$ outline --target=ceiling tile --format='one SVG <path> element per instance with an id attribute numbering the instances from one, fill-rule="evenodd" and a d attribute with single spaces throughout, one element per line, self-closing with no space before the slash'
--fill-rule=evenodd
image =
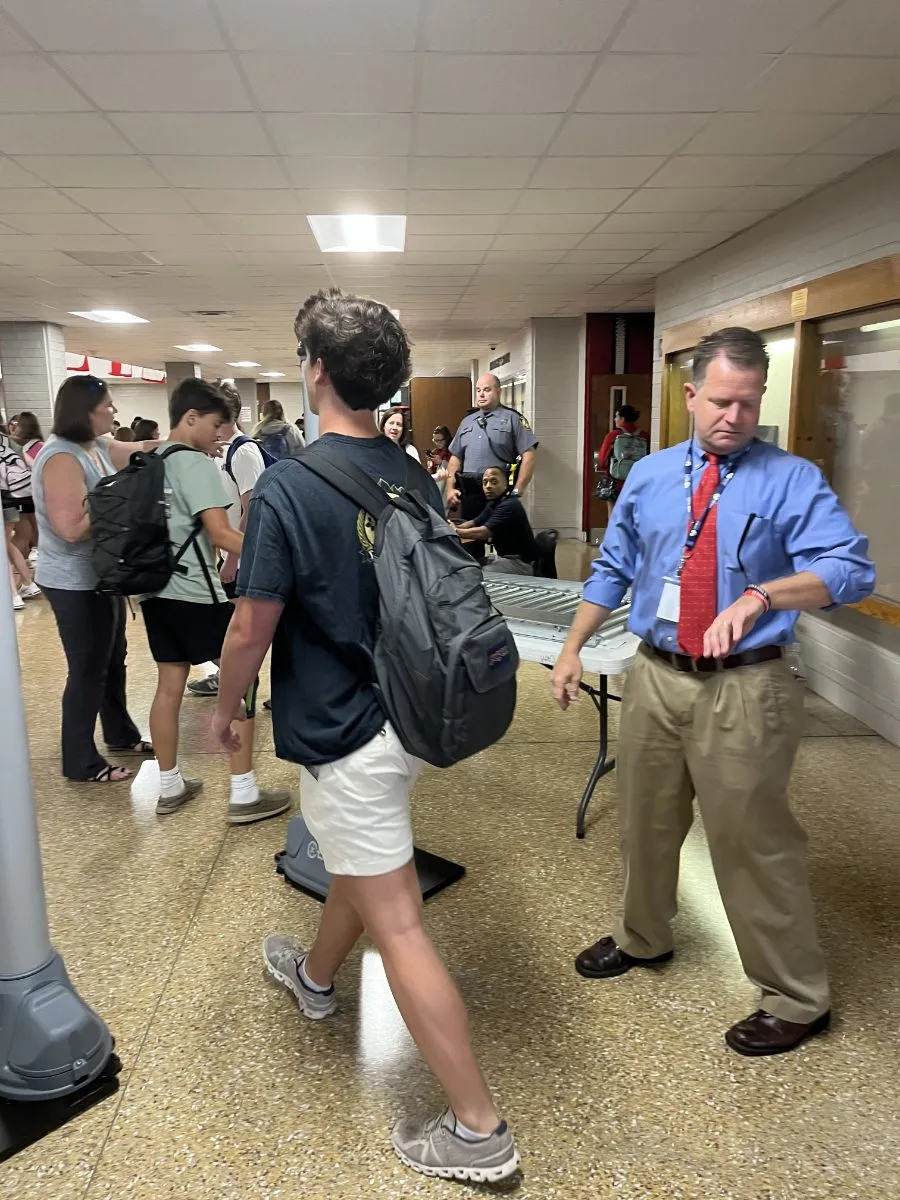
<path id="1" fill-rule="evenodd" d="M 510 113 L 550 113 L 567 111 L 584 81 L 593 62 L 589 56 L 559 55 L 430 55 L 424 57 L 420 107 L 421 112 Z"/>
<path id="2" fill-rule="evenodd" d="M 765 55 L 724 55 L 703 59 L 702 69 L 691 70 L 683 55 L 671 54 L 610 54 L 604 56 L 596 73 L 577 104 L 579 112 L 611 113 L 620 112 L 643 113 L 666 112 L 690 113 L 713 112 L 727 106 L 729 98 L 736 90 L 744 90 L 775 60 Z"/>
<path id="3" fill-rule="evenodd" d="M 547 189 L 529 188 L 521 194 L 516 210 L 519 214 L 542 213 L 570 213 L 601 214 L 611 212 L 631 195 L 632 188 L 599 188 L 589 189 L 569 188 Z"/>
<path id="4" fill-rule="evenodd" d="M 109 235 L 112 231 L 108 225 L 94 215 L 85 213 L 61 213 L 34 212 L 4 215 L 4 222 L 19 232 L 33 234 Z"/>
<path id="5" fill-rule="evenodd" d="M 119 0 L 67 0 L 64 5 L 55 0 L 4 0 L 5 9 L 44 49 L 52 51 L 97 51 L 128 52 L 138 46 L 148 51 L 161 50 L 223 49 L 222 41 L 208 4 L 203 0 L 156 0 L 151 4 L 126 4 Z"/>
<path id="6" fill-rule="evenodd" d="M 94 213 L 189 213 L 191 209 L 187 201 L 178 192 L 166 187 L 138 189 L 97 187 L 65 189 L 65 193 L 71 200 Z"/>
<path id="7" fill-rule="evenodd" d="M 415 44 L 419 0 L 380 0 L 376 5 L 368 0 L 329 0 L 324 4 L 317 0 L 257 0 L 250 6 L 243 0 L 215 0 L 235 46 L 240 50 L 308 50 L 311 46 L 324 53 L 413 51 Z"/>
<path id="8" fill-rule="evenodd" d="M 559 250 L 533 249 L 527 251 L 504 249 L 489 251 L 485 257 L 485 263 L 507 263 L 513 265 L 517 263 L 532 264 L 547 264 L 557 262 L 564 256 L 564 252 Z"/>
<path id="9" fill-rule="evenodd" d="M 551 114 L 544 115 L 480 114 L 465 115 L 423 114 L 419 117 L 415 145 L 416 153 L 433 156 L 492 156 L 502 152 L 507 157 L 543 155 L 559 123 L 558 116 Z"/>
<path id="10" fill-rule="evenodd" d="M 621 213 L 617 212 L 607 216 L 597 230 L 598 235 L 609 235 L 619 233 L 630 235 L 640 235 L 644 233 L 663 233 L 674 232 L 691 227 L 691 223 L 697 219 L 693 213 L 665 212 Z"/>
<path id="11" fill-rule="evenodd" d="M 524 186 L 534 171 L 537 160 L 533 158 L 486 158 L 414 158 L 411 163 L 410 179 L 412 188 L 452 189 L 458 187 L 465 189 L 475 182 L 486 188 L 520 188 Z"/>
<path id="12" fill-rule="evenodd" d="M 112 120 L 142 153 L 152 155 L 221 156 L 264 155 L 272 151 L 258 116 L 250 113 L 218 113 L 111 113 Z"/>
<path id="13" fill-rule="evenodd" d="M 472 270 L 482 260 L 483 252 L 479 251 L 440 252 L 422 251 L 414 251 L 404 255 L 405 260 L 414 264 L 443 266 L 461 264 L 472 264 Z M 330 263 L 334 256 L 330 255 L 326 259 Z"/>
<path id="14" fill-rule="evenodd" d="M 165 183 L 145 160 L 135 155 L 82 155 L 66 154 L 51 156 L 21 156 L 19 160 L 22 166 L 50 184 L 63 187 L 132 188 L 165 188 Z M 0 185 L 2 182 L 2 160 L 0 160 Z"/>
<path id="15" fill-rule="evenodd" d="M 34 174 L 30 173 L 17 164 L 8 159 L 0 157 L 0 188 L 33 188 L 39 184 L 39 178 L 35 178 Z"/>
<path id="16" fill-rule="evenodd" d="M 506 189 L 476 190 L 464 190 L 410 190 L 407 212 L 412 215 L 451 215 L 457 213 L 474 215 L 485 214 L 507 214 L 519 196 L 519 191 Z"/>
<path id="17" fill-rule="evenodd" d="M 668 155 L 680 149 L 686 141 L 699 131 L 709 119 L 705 114 L 661 113 L 650 114 L 574 114 L 568 117 L 560 133 L 554 141 L 550 153 L 554 155 Z"/>
<path id="18" fill-rule="evenodd" d="M 582 240 L 582 235 L 578 233 L 509 234 L 505 233 L 497 236 L 492 247 L 493 250 L 509 250 L 513 251 L 544 250 L 566 251 L 575 247 Z"/>
<path id="19" fill-rule="evenodd" d="M 191 54 L 57 54 L 56 62 L 100 108 L 115 112 L 231 112 L 252 109 L 250 98 L 231 59 L 225 53 Z"/>
<path id="20" fill-rule="evenodd" d="M 685 147 L 684 153 L 701 155 L 760 154 L 800 154 L 848 124 L 853 119 L 847 115 L 823 115 L 785 112 L 771 113 L 722 113 L 714 116 L 707 126 Z"/>
<path id="21" fill-rule="evenodd" d="M 842 4 L 817 27 L 802 35 L 792 47 L 793 51 L 806 54 L 900 56 L 900 23 L 895 0 L 845 0 Z"/>
<path id="22" fill-rule="evenodd" d="M 0 55 L 5 57 L 15 54 L 33 51 L 34 47 L 26 38 L 22 37 L 4 17 L 0 14 Z"/>
<path id="23" fill-rule="evenodd" d="M 27 112 L 72 112 L 90 110 L 91 104 L 73 88 L 53 67 L 37 54 L 29 54 L 4 57 L 0 75 L 0 113 Z"/>
<path id="24" fill-rule="evenodd" d="M 400 156 L 379 158 L 355 157 L 323 158 L 314 157 L 285 159 L 285 164 L 290 178 L 295 187 L 337 190 L 350 188 L 377 189 L 399 189 L 407 187 L 408 159 Z"/>
<path id="25" fill-rule="evenodd" d="M 770 212 L 783 208 L 808 194 L 810 188 L 805 185 L 787 186 L 755 185 L 747 188 L 719 189 L 725 193 L 721 201 L 709 203 L 706 207 L 713 208 L 721 207 L 727 209 L 766 211 Z"/>
<path id="26" fill-rule="evenodd" d="M 493 240 L 493 235 L 407 235 L 407 250 L 411 252 L 426 251 L 439 251 L 447 253 L 465 251 L 478 251 L 483 252 L 489 248 Z"/>
<path id="27" fill-rule="evenodd" d="M 130 154 L 131 148 L 101 115 L 90 113 L 55 113 L 39 115 L 29 114 L 0 115 L 0 152 L 12 155 L 94 154 L 103 155 Z"/>
<path id="28" fill-rule="evenodd" d="M 655 174 L 650 182 L 651 187 L 739 186 L 758 183 L 791 160 L 787 155 L 734 156 L 703 156 L 681 155 L 671 159 Z"/>
<path id="29" fill-rule="evenodd" d="M 295 192 L 289 189 L 188 189 L 180 193 L 171 192 L 182 203 L 204 214 L 302 214 L 302 208 Z"/>
<path id="30" fill-rule="evenodd" d="M 865 157 L 842 155 L 817 154 L 803 155 L 790 160 L 759 182 L 776 185 L 802 185 L 819 186 L 836 179 L 859 168 L 866 161 Z"/>
<path id="31" fill-rule="evenodd" d="M 614 46 L 615 50 L 640 52 L 669 51 L 696 54 L 728 53 L 737 45 L 750 51 L 782 52 L 803 32 L 814 25 L 832 5 L 835 0 L 746 0 L 738 4 L 726 4 L 719 0 L 638 0 Z"/>
<path id="32" fill-rule="evenodd" d="M 822 113 L 862 113 L 886 101 L 896 92 L 899 66 L 895 60 L 875 60 L 863 57 L 829 58 L 811 56 L 787 55 L 778 60 L 764 76 L 744 92 L 736 92 L 727 107 L 740 111 L 757 110 Z"/>
<path id="33" fill-rule="evenodd" d="M 76 213 L 82 210 L 73 201 L 52 188 L 31 187 L 33 188 L 0 188 L 0 213 Z"/>
<path id="34" fill-rule="evenodd" d="M 266 188 L 283 189 L 289 184 L 276 156 L 223 157 L 215 156 L 185 156 L 156 156 L 151 161 L 163 179 L 175 187 L 207 189 L 218 188 L 246 189 L 249 185 L 256 189 Z"/>
<path id="35" fill-rule="evenodd" d="M 414 74 L 414 56 L 410 54 L 376 54 L 257 53 L 240 55 L 240 59 L 260 108 L 267 112 L 327 112 L 386 113 L 411 111 L 413 106 Z"/>
<path id="36" fill-rule="evenodd" d="M 499 215 L 459 216 L 410 216 L 407 221 L 407 235 L 485 234 L 498 232 L 505 219 Z"/>
<path id="37" fill-rule="evenodd" d="M 155 235 L 176 235 L 180 236 L 209 234 L 215 231 L 206 222 L 204 217 L 194 214 L 170 213 L 156 213 L 144 214 L 129 213 L 125 214 L 109 214 L 105 218 L 112 227 L 124 234 Z"/>
<path id="38" fill-rule="evenodd" d="M 529 234 L 586 233 L 595 228 L 602 217 L 589 213 L 550 213 L 546 214 L 523 214 L 507 216 L 501 229 L 504 234 Z"/>
<path id="39" fill-rule="evenodd" d="M 332 157 L 345 155 L 400 156 L 408 154 L 412 118 L 407 114 L 355 115 L 333 114 L 291 114 L 275 113 L 267 116 L 267 122 L 281 153 L 288 155 L 315 155 Z"/>
<path id="40" fill-rule="evenodd" d="M 329 191 L 317 189 L 298 192 L 298 197 L 302 211 L 306 214 L 367 213 L 384 214 L 401 214 L 408 210 L 406 206 L 406 191 L 368 191 L 364 189 L 349 189 L 342 191 Z"/>
<path id="41" fill-rule="evenodd" d="M 615 157 L 562 157 L 544 159 L 529 187 L 557 189 L 570 187 L 575 189 L 637 187 L 646 182 L 649 178 L 665 161 L 662 157 L 619 156 Z"/>
<path id="42" fill-rule="evenodd" d="M 702 212 L 720 207 L 728 200 L 746 196 L 751 189 L 719 187 L 700 187 L 691 188 L 644 188 L 637 192 L 621 206 L 621 213 Z"/>
<path id="43" fill-rule="evenodd" d="M 880 110 L 886 113 L 893 114 L 900 113 L 900 95 L 883 104 L 878 106 Z"/>
<path id="44" fill-rule="evenodd" d="M 580 262 L 584 264 L 593 266 L 599 264 L 610 265 L 610 269 L 618 269 L 622 266 L 634 262 L 647 253 L 646 249 L 593 249 L 580 246 L 565 255 L 563 261 L 568 262 Z"/>
<path id="45" fill-rule="evenodd" d="M 724 240 L 726 236 L 720 231 L 703 231 L 681 232 L 670 236 L 664 243 L 662 249 L 666 250 L 691 251 L 695 253 L 710 247 Z"/>
<path id="46" fill-rule="evenodd" d="M 836 134 L 815 147 L 816 153 L 878 155 L 890 152 L 900 147 L 900 115 L 884 114 L 870 114 L 859 117 Z"/>
<path id="47" fill-rule="evenodd" d="M 602 48 L 627 5 L 627 0 L 605 0 L 601 5 L 595 0 L 555 0 L 551 3 L 524 4 L 519 0 L 492 0 L 489 5 L 480 0 L 456 0 L 454 4 L 438 3 L 427 6 L 424 34 L 424 49 L 445 52 L 464 52 L 475 46 L 484 51 L 549 53 L 568 51 L 595 51 Z"/>
<path id="48" fill-rule="evenodd" d="M 580 245 L 578 250 L 599 250 L 604 251 L 617 249 L 639 251 L 648 251 L 660 245 L 667 235 L 663 232 L 607 232 L 605 223 L 600 231 L 588 235 Z"/>
<path id="49" fill-rule="evenodd" d="M 240 235 L 302 237 L 308 238 L 311 246 L 315 244 L 305 213 L 280 215 L 276 214 L 263 215 L 211 214 L 204 218 L 210 229 L 225 235 Z"/>

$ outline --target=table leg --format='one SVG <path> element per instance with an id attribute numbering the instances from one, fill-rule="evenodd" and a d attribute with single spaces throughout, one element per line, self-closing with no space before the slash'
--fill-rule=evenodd
<path id="1" fill-rule="evenodd" d="M 598 781 L 615 768 L 615 759 L 607 760 L 608 748 L 608 703 L 610 698 L 607 676 L 599 675 L 599 688 L 594 688 L 584 683 L 580 685 L 582 691 L 589 695 L 599 716 L 599 748 L 598 755 L 578 808 L 576 827 L 576 837 L 582 840 L 585 836 L 585 822 L 587 811 Z"/>

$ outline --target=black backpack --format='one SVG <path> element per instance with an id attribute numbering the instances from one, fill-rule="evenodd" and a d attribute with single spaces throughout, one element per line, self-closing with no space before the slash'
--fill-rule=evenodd
<path id="1" fill-rule="evenodd" d="M 98 579 L 96 591 L 123 596 L 155 594 L 165 588 L 174 573 L 186 571 L 179 563 L 188 549 L 194 545 L 215 602 L 218 597 L 203 556 L 196 542 L 203 523 L 199 519 L 191 535 L 178 551 L 173 554 L 168 527 L 168 499 L 164 459 L 177 452 L 202 453 L 187 446 L 175 445 L 160 453 L 137 451 L 123 470 L 102 479 L 88 494 L 93 567 Z"/>
<path id="2" fill-rule="evenodd" d="M 407 490 L 393 497 L 332 446 L 318 441 L 294 459 L 372 516 L 376 523 L 374 561 L 379 593 L 379 619 L 374 658 L 376 689 L 381 706 L 407 752 L 437 767 L 448 767 L 492 745 L 505 734 L 514 716 L 519 657 L 511 632 L 488 598 L 480 567 L 461 544 L 455 530 L 422 498 L 430 477 L 407 455 Z"/>

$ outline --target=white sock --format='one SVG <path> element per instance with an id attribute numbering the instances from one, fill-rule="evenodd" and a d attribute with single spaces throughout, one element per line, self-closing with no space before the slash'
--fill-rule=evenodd
<path id="1" fill-rule="evenodd" d="M 180 767 L 177 764 L 176 767 L 167 771 L 159 770 L 160 781 L 161 797 L 166 798 L 171 798 L 180 795 L 185 786 L 184 781 Z"/>
<path id="2" fill-rule="evenodd" d="M 305 969 L 305 956 L 298 964 L 298 974 L 303 985 L 312 991 L 323 994 L 331 990 L 331 985 L 325 987 L 311 980 Z"/>
<path id="3" fill-rule="evenodd" d="M 454 1133 L 466 1142 L 473 1143 L 487 1140 L 492 1134 L 484 1134 L 476 1132 L 463 1125 L 454 1114 L 455 1126 Z"/>
<path id="4" fill-rule="evenodd" d="M 254 804 L 258 801 L 260 792 L 253 769 L 245 774 L 231 774 L 231 786 L 230 801 L 232 805 L 247 805 Z"/>

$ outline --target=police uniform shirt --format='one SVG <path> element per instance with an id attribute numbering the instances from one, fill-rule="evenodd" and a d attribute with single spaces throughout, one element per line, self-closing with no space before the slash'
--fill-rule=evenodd
<path id="1" fill-rule="evenodd" d="M 488 467 L 506 468 L 528 450 L 539 445 L 526 419 L 515 410 L 500 404 L 490 411 L 474 410 L 464 417 L 450 446 L 450 453 L 461 460 L 463 474 L 481 476 Z"/>

